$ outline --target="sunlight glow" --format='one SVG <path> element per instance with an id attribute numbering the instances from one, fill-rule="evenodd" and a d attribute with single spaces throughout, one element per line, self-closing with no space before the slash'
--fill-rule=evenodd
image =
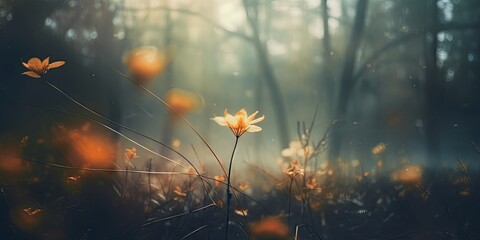
<path id="1" fill-rule="evenodd" d="M 239 29 L 239 28 L 246 20 L 245 12 L 243 11 L 243 7 L 241 1 L 233 1 L 215 0 L 215 5 L 217 6 L 216 13 L 216 18 L 218 19 L 218 23 L 222 26 L 229 30 L 234 31 Z"/>
<path id="2" fill-rule="evenodd" d="M 274 40 L 270 40 L 267 42 L 267 46 L 271 55 L 283 55 L 287 53 L 288 51 L 287 47 L 279 42 L 278 42 Z"/>

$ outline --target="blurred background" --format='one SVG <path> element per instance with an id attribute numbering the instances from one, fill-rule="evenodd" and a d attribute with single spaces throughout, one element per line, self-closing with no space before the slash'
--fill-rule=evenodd
<path id="1" fill-rule="evenodd" d="M 257 110 L 267 118 L 259 124 L 263 132 L 241 136 L 238 154 L 238 168 L 245 160 L 268 166 L 280 158 L 282 150 L 299 137 L 297 126 L 313 124 L 312 139 L 318 142 L 328 129 L 327 148 L 321 160 L 358 159 L 364 164 L 376 164 L 372 148 L 383 143 L 386 147 L 384 154 L 385 162 L 406 161 L 438 165 L 456 165 L 455 155 L 460 155 L 464 161 L 474 163 L 477 156 L 476 144 L 480 144 L 479 112 L 480 42 L 480 1 L 474 0 L 370 0 L 141 0 L 0 0 L 0 91 L 1 99 L 0 132 L 4 142 L 18 140 L 24 135 L 50 134 L 52 126 L 60 124 L 79 129 L 85 120 L 45 109 L 52 108 L 97 118 L 79 107 L 40 80 L 20 74 L 27 70 L 20 64 L 34 57 L 66 62 L 65 66 L 49 71 L 44 77 L 80 102 L 109 118 L 178 148 L 190 156 L 198 156 L 205 162 L 215 164 L 214 160 L 191 130 L 157 101 L 116 71 L 121 72 L 160 96 L 185 115 L 225 162 L 233 146 L 234 138 L 228 129 L 217 125 L 210 118 L 223 115 L 224 110 L 234 113 L 245 107 L 250 114 Z M 159 145 L 137 136 L 136 140 L 156 151 L 163 151 Z M 134 145 L 120 140 L 120 152 Z M 110 132 L 112 140 L 120 139 L 118 135 Z M 148 159 L 149 153 L 141 153 L 142 158 Z"/>

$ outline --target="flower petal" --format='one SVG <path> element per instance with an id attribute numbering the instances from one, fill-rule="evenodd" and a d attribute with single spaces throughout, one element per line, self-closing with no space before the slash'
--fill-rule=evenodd
<path id="1" fill-rule="evenodd" d="M 33 71 L 28 71 L 23 73 L 21 73 L 27 75 L 34 78 L 41 78 L 41 76 L 35 72 Z"/>
<path id="2" fill-rule="evenodd" d="M 22 61 L 22 65 L 26 67 L 28 69 L 29 69 L 29 65 L 27 63 L 23 62 Z"/>
<path id="3" fill-rule="evenodd" d="M 258 126 L 254 125 L 250 125 L 247 130 L 249 132 L 258 132 L 262 130 L 262 128 Z"/>
<path id="4" fill-rule="evenodd" d="M 28 62 L 29 69 L 33 71 L 38 72 L 41 70 L 41 60 L 38 58 L 31 58 Z"/>
<path id="5" fill-rule="evenodd" d="M 30 66 L 33 66 L 38 65 L 42 62 L 41 61 L 40 59 L 35 57 L 35 58 L 28 59 L 30 60 L 26 63 Z"/>
<path id="6" fill-rule="evenodd" d="M 49 64 L 49 57 L 45 58 L 41 63 L 42 70 L 48 69 L 47 68 Z"/>
<path id="7" fill-rule="evenodd" d="M 264 120 L 265 118 L 264 114 L 263 116 L 253 120 L 251 120 L 250 124 L 255 124 Z"/>
<path id="8" fill-rule="evenodd" d="M 215 117 L 210 119 L 216 122 L 216 123 L 222 126 L 227 126 L 227 125 L 226 121 L 224 117 Z"/>
<path id="9" fill-rule="evenodd" d="M 65 64 L 65 61 L 55 61 L 57 62 L 52 62 L 54 63 L 49 64 L 47 69 L 51 69 L 59 67 Z"/>
<path id="10" fill-rule="evenodd" d="M 258 113 L 260 111 L 257 111 L 248 116 L 248 120 L 251 121 L 253 120 Z"/>
<path id="11" fill-rule="evenodd" d="M 238 122 L 236 118 L 230 114 L 227 114 L 224 119 L 225 119 L 226 122 L 229 127 L 234 127 L 238 125 Z"/>
<path id="12" fill-rule="evenodd" d="M 246 118 L 248 116 L 245 108 L 243 108 L 240 110 L 235 114 L 235 118 L 239 119 L 240 118 Z"/>

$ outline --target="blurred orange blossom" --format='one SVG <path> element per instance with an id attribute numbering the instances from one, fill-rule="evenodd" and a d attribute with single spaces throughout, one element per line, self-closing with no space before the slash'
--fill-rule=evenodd
<path id="1" fill-rule="evenodd" d="M 167 67 L 170 60 L 169 59 L 166 54 L 159 51 L 156 47 L 150 46 L 145 46 L 131 50 L 126 56 L 126 64 L 128 68 L 132 74 L 135 80 L 144 83 L 151 81 L 154 77 L 163 72 Z"/>
<path id="2" fill-rule="evenodd" d="M 266 217 L 259 221 L 255 222 L 251 224 L 251 230 L 253 235 L 255 239 L 290 239 L 288 228 L 282 221 L 274 217 Z"/>
<path id="3" fill-rule="evenodd" d="M 175 88 L 168 91 L 166 95 L 165 100 L 168 104 L 170 106 L 178 113 L 182 115 L 199 109 L 203 107 L 203 99 L 198 95 L 192 92 Z M 175 114 L 170 116 L 176 116 Z"/>

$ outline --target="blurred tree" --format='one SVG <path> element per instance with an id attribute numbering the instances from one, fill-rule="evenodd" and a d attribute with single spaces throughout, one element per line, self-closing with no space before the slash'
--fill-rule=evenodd
<path id="1" fill-rule="evenodd" d="M 282 96 L 280 88 L 272 67 L 265 45 L 260 38 L 260 32 L 257 24 L 258 20 L 256 5 L 252 2 L 248 0 L 242 0 L 249 25 L 252 31 L 252 41 L 257 54 L 260 67 L 264 75 L 265 82 L 270 92 L 272 106 L 275 112 L 279 137 L 280 148 L 287 148 L 290 140 L 288 123 L 284 100 Z"/>
<path id="2" fill-rule="evenodd" d="M 333 55 L 333 51 L 331 45 L 331 40 L 329 22 L 329 15 L 328 0 L 321 0 L 321 14 L 323 26 L 323 37 L 322 41 L 323 49 L 323 56 L 325 63 L 322 70 L 324 74 L 320 77 L 324 80 L 319 82 L 324 82 L 324 86 L 322 86 L 327 100 L 334 99 L 334 82 L 332 78 L 333 77 L 332 68 L 333 60 L 334 62 Z M 326 111 L 329 116 L 333 115 L 332 108 L 333 110 L 332 102 L 326 104 Z"/>
<path id="3" fill-rule="evenodd" d="M 339 159 L 342 141 L 342 131 L 340 128 L 342 120 L 344 123 L 350 95 L 354 85 L 353 82 L 353 75 L 357 58 L 357 53 L 363 34 L 364 29 L 368 3 L 368 0 L 359 0 L 357 3 L 355 17 L 349 41 L 345 52 L 343 69 L 341 75 L 339 83 L 339 91 L 335 108 L 335 119 L 341 121 L 334 125 L 331 134 L 330 154 L 330 159 L 334 160 Z"/>
<path id="4" fill-rule="evenodd" d="M 443 82 L 441 78 L 439 78 L 437 66 L 438 62 L 437 56 L 438 46 L 437 37 L 439 29 L 437 0 L 431 0 L 427 2 L 427 20 L 429 23 L 429 27 L 425 35 L 425 63 L 426 67 L 425 72 L 425 77 L 426 81 L 425 88 L 426 92 L 425 121 L 425 131 L 427 150 L 428 155 L 431 160 L 437 159 L 441 156 L 440 149 L 439 128 L 441 123 L 441 117 L 440 112 L 443 107 L 444 102 L 443 95 Z"/>
<path id="5" fill-rule="evenodd" d="M 169 1 L 166 2 L 165 17 L 165 22 L 164 37 L 165 47 L 168 48 L 172 45 L 173 41 L 172 31 L 173 27 L 173 22 L 171 18 L 171 11 L 169 7 Z M 172 118 L 167 117 L 164 123 L 162 134 L 162 142 L 171 146 L 174 127 L 174 123 Z M 165 72 L 165 79 L 167 86 L 172 87 L 174 86 L 173 67 L 173 61 L 170 60 L 169 66 L 167 68 Z M 171 153 L 168 149 L 163 148 L 161 152 L 164 156 L 170 157 Z M 148 12 L 152 9 L 147 9 Z"/>
<path id="6" fill-rule="evenodd" d="M 453 131 L 446 123 L 451 121 L 462 122 L 472 118 L 467 115 L 451 115 L 452 112 L 462 113 L 464 108 L 458 102 L 463 100 L 465 107 L 465 94 L 452 95 L 452 89 L 446 86 L 457 86 L 461 89 L 475 89 L 476 83 L 468 84 L 451 80 L 457 78 L 456 65 L 468 65 L 472 62 L 467 56 L 473 59 L 475 50 L 464 50 L 463 58 L 459 58 L 454 47 L 474 42 L 475 37 L 472 30 L 479 27 L 478 19 L 469 16 L 468 11 L 458 10 L 472 3 L 468 1 L 453 3 L 449 1 L 425 2 L 413 1 L 387 2 L 372 4 L 372 13 L 368 16 L 373 19 L 385 19 L 385 21 L 370 20 L 361 49 L 361 54 L 357 57 L 361 63 L 353 75 L 350 89 L 354 89 L 358 81 L 363 81 L 355 93 L 355 100 L 351 96 L 344 100 L 356 112 L 369 108 L 362 99 L 366 96 L 365 86 L 376 86 L 378 95 L 377 114 L 370 115 L 364 114 L 365 118 L 353 120 L 346 110 L 345 121 L 361 121 L 364 127 L 368 125 L 378 133 L 370 133 L 365 141 L 379 141 L 373 139 L 391 139 L 390 143 L 406 144 L 421 137 L 426 144 L 429 159 L 439 159 L 441 144 L 449 142 L 440 137 L 447 131 Z M 350 129 L 342 137 L 356 138 L 356 132 Z M 476 98 L 471 96 L 467 102 L 474 103 Z M 453 14 L 451 9 L 456 9 L 462 13 Z M 469 11 L 475 11 L 475 7 L 469 6 Z M 443 4 L 453 4 L 449 8 Z M 438 20 L 432 19 L 435 13 Z M 463 21 L 455 21 L 457 17 Z M 466 36 L 461 38 L 455 34 Z M 469 49 L 477 49 L 473 45 Z M 380 116 L 377 120 L 372 116 Z M 415 132 L 415 128 L 419 130 L 419 134 Z M 445 16 L 451 20 L 445 21 Z M 402 101 L 403 97 L 409 101 Z"/>

